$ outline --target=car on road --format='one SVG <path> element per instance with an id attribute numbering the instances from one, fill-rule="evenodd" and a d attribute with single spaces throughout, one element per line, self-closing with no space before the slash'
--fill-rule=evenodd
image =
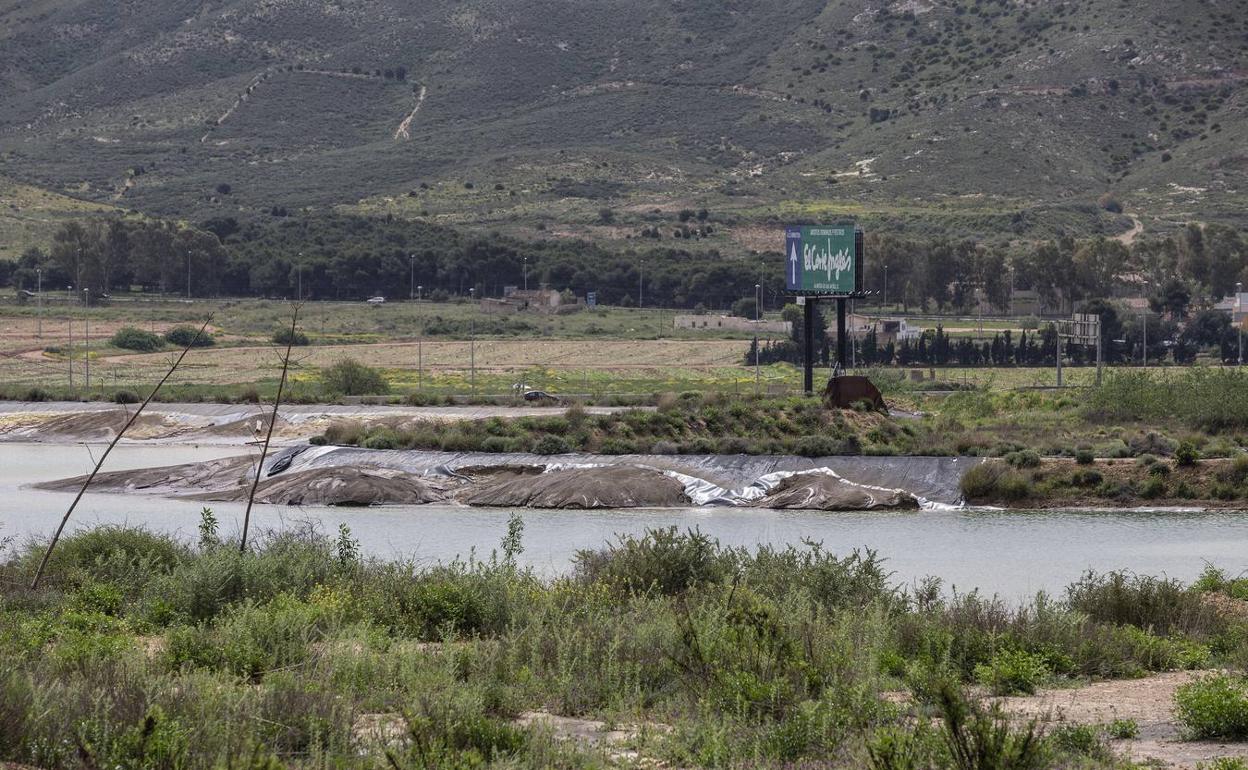
<path id="1" fill-rule="evenodd" d="M 382 304 L 386 302 L 386 297 L 378 295 L 380 296 L 373 296 L 365 301 L 369 304 Z"/>

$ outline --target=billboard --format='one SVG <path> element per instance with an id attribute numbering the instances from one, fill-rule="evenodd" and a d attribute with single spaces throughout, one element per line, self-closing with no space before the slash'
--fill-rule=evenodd
<path id="1" fill-rule="evenodd" d="M 785 256 L 786 281 L 789 292 L 816 295 L 851 295 L 862 291 L 862 258 L 861 233 L 852 224 L 829 226 L 794 226 L 786 228 Z"/>

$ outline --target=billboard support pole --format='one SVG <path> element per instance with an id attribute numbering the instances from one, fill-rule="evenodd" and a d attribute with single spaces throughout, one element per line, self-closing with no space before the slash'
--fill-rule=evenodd
<path id="1" fill-rule="evenodd" d="M 847 299 L 843 297 L 837 297 L 837 362 L 838 374 L 844 374 L 847 370 L 846 366 L 847 360 L 847 347 L 846 332 L 847 322 L 846 313 Z"/>
<path id="2" fill-rule="evenodd" d="M 806 297 L 804 308 L 804 391 L 807 396 L 813 395 L 814 344 L 814 310 L 817 299 L 813 297 Z"/>

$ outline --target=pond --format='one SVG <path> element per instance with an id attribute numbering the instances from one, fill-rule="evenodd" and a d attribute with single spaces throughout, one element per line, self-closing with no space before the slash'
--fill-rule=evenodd
<path id="1" fill-rule="evenodd" d="M 814 539 L 838 554 L 869 547 L 885 557 L 898 582 L 908 583 L 932 574 L 963 591 L 976 587 L 1018 601 L 1039 590 L 1057 593 L 1086 570 L 1124 569 L 1191 580 L 1210 562 L 1235 574 L 1248 570 L 1248 512 L 954 511 L 830 513 L 706 507 L 685 509 L 588 511 L 520 510 L 525 523 L 523 562 L 550 576 L 568 570 L 577 549 L 599 547 L 619 533 L 640 533 L 658 526 L 695 527 L 729 545 L 788 544 Z M 311 521 L 332 534 L 345 521 L 367 554 L 388 558 L 407 557 L 430 563 L 475 553 L 487 557 L 504 535 L 512 510 L 437 505 L 412 507 L 341 508 L 256 506 L 253 523 L 261 530 L 288 527 Z M 0 443 L 0 537 L 46 536 L 53 532 L 73 495 L 27 488 L 30 483 L 87 473 L 104 446 Z M 105 523 L 139 525 L 193 539 L 203 504 L 135 494 L 87 493 L 69 524 L 71 529 Z M 122 444 L 110 456 L 106 470 L 171 465 L 239 454 L 239 447 Z M 242 504 L 211 503 L 225 534 L 236 532 L 243 514 Z"/>

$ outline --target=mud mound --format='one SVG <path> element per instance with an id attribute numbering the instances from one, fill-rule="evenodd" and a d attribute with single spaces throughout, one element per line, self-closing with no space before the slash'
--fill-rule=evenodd
<path id="1" fill-rule="evenodd" d="M 59 415 L 24 425 L 12 432 L 18 435 L 27 435 L 43 440 L 54 440 L 58 438 L 72 438 L 77 440 L 110 439 L 125 426 L 132 413 L 118 407 L 104 411 L 80 412 Z M 126 435 L 130 438 L 165 438 L 185 431 L 186 427 L 159 415 L 143 414 L 135 422 Z"/>
<path id="2" fill-rule="evenodd" d="M 252 457 L 244 455 L 202 462 L 154 468 L 100 472 L 92 483 L 91 490 L 101 492 L 146 491 L 171 495 L 183 494 L 190 490 L 210 490 L 217 491 L 245 485 L 249 479 L 254 462 Z M 88 476 L 83 475 L 37 484 L 36 488 L 57 491 L 77 491 Z"/>
<path id="3" fill-rule="evenodd" d="M 919 509 L 919 502 L 912 494 L 899 490 L 891 490 L 860 486 L 828 473 L 799 473 L 785 478 L 756 503 L 757 507 L 780 509 L 795 509 L 837 511 L 856 511 L 876 509 Z"/>
<path id="4" fill-rule="evenodd" d="M 632 466 L 609 466 L 605 467 L 559 469 L 536 475 L 523 469 L 512 472 L 503 471 L 468 491 L 462 501 L 472 506 L 586 509 L 653 507 L 674 507 L 691 504 L 682 483 L 658 471 Z"/>
<path id="5" fill-rule="evenodd" d="M 365 506 L 380 504 L 423 504 L 442 501 L 442 495 L 417 477 L 406 473 L 374 469 L 367 470 L 349 467 L 314 468 L 261 481 L 257 489 L 255 501 L 268 504 L 288 505 Z M 250 490 L 246 485 L 239 488 L 190 496 L 196 500 L 233 502 L 246 500 Z"/>

